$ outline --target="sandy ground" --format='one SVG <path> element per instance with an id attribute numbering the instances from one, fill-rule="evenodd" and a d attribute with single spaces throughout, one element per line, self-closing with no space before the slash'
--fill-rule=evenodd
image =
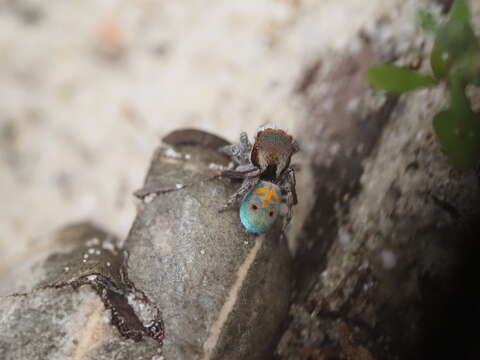
<path id="1" fill-rule="evenodd" d="M 356 36 L 359 29 L 373 27 L 372 21 L 386 14 L 393 17 L 399 11 L 406 17 L 414 17 L 415 1 L 391 0 L 336 0 L 204 1 L 180 0 L 168 2 L 147 0 L 127 1 L 18 1 L 0 1 L 0 200 L 0 264 L 7 266 L 17 261 L 25 250 L 41 247 L 41 236 L 68 222 L 91 219 L 122 236 L 126 235 L 135 214 L 135 203 L 130 193 L 141 186 L 152 153 L 162 136 L 172 129 L 193 126 L 212 131 L 234 141 L 242 129 L 252 134 L 260 124 L 273 123 L 297 135 L 305 113 L 292 93 L 302 72 L 316 58 L 347 49 L 353 51 L 359 46 Z"/>

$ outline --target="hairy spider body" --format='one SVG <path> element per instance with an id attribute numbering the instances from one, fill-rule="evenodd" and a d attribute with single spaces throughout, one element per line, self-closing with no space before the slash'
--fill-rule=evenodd
<path id="1" fill-rule="evenodd" d="M 292 208 L 297 202 L 297 198 L 295 188 L 295 174 L 293 168 L 290 167 L 291 156 L 298 151 L 298 146 L 291 136 L 282 130 L 274 128 L 266 128 L 258 131 L 252 146 L 246 133 L 242 132 L 240 136 L 240 140 L 239 144 L 224 146 L 220 150 L 231 157 L 234 164 L 234 169 L 225 169 L 221 171 L 221 175 L 233 178 L 243 179 L 243 183 L 235 193 L 230 198 L 225 206 L 226 208 L 237 201 L 244 201 L 247 199 L 251 189 L 256 187 L 259 182 L 268 182 L 279 187 L 282 195 L 281 197 L 286 202 L 288 210 L 284 222 L 283 230 L 285 230 L 291 219 L 292 215 Z"/>
<path id="2" fill-rule="evenodd" d="M 291 155 L 295 152 L 295 149 L 292 137 L 282 130 L 272 129 L 265 129 L 257 133 L 251 154 L 251 163 L 262 170 L 260 178 L 274 180 L 280 177 L 282 173 L 290 164 Z"/>
<path id="3" fill-rule="evenodd" d="M 239 210 L 240 218 L 243 225 L 248 232 L 257 233 L 263 233 L 267 231 L 271 228 L 278 216 L 281 202 L 281 191 L 279 187 L 272 183 L 264 181 L 260 181 L 257 185 L 252 188 L 242 201 Z"/>

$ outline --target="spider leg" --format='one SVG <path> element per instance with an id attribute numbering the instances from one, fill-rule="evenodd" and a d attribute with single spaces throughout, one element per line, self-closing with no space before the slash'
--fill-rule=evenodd
<path id="1" fill-rule="evenodd" d="M 282 193 L 284 194 L 287 207 L 287 212 L 285 216 L 282 228 L 282 239 L 285 235 L 286 230 L 292 218 L 292 210 L 293 206 L 297 204 L 298 202 L 296 191 L 296 185 L 295 172 L 293 168 L 289 168 L 285 170 L 284 176 L 281 180 L 282 185 L 281 186 Z"/>
<path id="2" fill-rule="evenodd" d="M 257 169 L 257 167 L 251 164 L 245 164 L 241 165 L 238 165 L 235 169 L 236 171 L 244 173 L 248 173 L 252 172 Z"/>
<path id="3" fill-rule="evenodd" d="M 235 169 L 225 169 L 221 171 L 220 175 L 232 178 L 243 179 L 250 178 L 254 178 L 259 176 L 261 172 L 261 169 L 260 169 L 255 166 L 251 164 L 247 165 L 241 165 Z"/>
<path id="4" fill-rule="evenodd" d="M 291 167 L 286 169 L 284 177 L 281 182 L 282 182 L 283 187 L 292 194 L 292 197 L 293 205 L 297 205 L 298 201 L 296 190 L 296 183 L 295 170 Z"/>
<path id="5" fill-rule="evenodd" d="M 234 144 L 235 145 L 227 145 L 220 148 L 219 149 L 220 152 L 226 155 L 232 159 L 232 161 L 236 163 L 236 164 L 240 164 L 242 160 L 241 159 L 241 150 L 239 146 Z"/>
<path id="6" fill-rule="evenodd" d="M 239 145 L 240 153 L 241 160 L 246 164 L 249 163 L 249 159 L 252 148 L 252 145 L 249 140 L 248 136 L 246 132 L 242 132 L 240 135 L 240 141 Z"/>
<path id="7" fill-rule="evenodd" d="M 234 203 L 243 198 L 245 194 L 246 194 L 258 183 L 260 179 L 257 177 L 253 177 L 255 178 L 245 178 L 245 179 L 239 189 L 230 197 L 226 203 L 220 210 L 220 211 L 224 211 Z"/>
<path id="8" fill-rule="evenodd" d="M 227 145 L 220 148 L 219 147 L 219 151 L 230 157 L 233 162 L 238 165 L 245 165 L 249 164 L 249 158 L 252 146 L 249 140 L 246 132 L 242 132 L 240 135 L 240 140 L 239 144 Z"/>
<path id="9" fill-rule="evenodd" d="M 295 140 L 293 140 L 292 143 L 293 149 L 293 153 L 295 153 L 299 151 L 300 151 L 300 147 L 297 141 Z"/>
<path id="10" fill-rule="evenodd" d="M 282 188 L 282 192 L 284 192 L 286 198 L 287 212 L 285 216 L 282 228 L 282 235 L 283 237 L 289 224 L 292 218 L 292 209 L 295 204 L 295 197 L 291 187 L 289 183 L 286 186 Z"/>
<path id="11" fill-rule="evenodd" d="M 246 132 L 241 132 L 240 137 L 240 144 L 241 148 L 248 150 L 252 149 L 251 148 L 251 144 L 248 138 L 248 136 Z"/>

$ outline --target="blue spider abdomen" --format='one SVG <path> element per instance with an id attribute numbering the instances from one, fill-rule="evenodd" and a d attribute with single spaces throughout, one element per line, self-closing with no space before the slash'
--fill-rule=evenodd
<path id="1" fill-rule="evenodd" d="M 247 231 L 254 233 L 263 233 L 267 231 L 271 228 L 279 214 L 281 199 L 281 191 L 279 187 L 271 182 L 261 181 L 245 196 L 240 205 L 240 218 L 243 225 Z"/>

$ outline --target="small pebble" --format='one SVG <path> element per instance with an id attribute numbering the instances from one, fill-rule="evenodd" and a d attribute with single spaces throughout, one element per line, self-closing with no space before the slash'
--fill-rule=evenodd
<path id="1" fill-rule="evenodd" d="M 152 193 L 147 195 L 143 198 L 144 203 L 148 204 L 149 203 L 158 195 L 156 193 Z"/>

